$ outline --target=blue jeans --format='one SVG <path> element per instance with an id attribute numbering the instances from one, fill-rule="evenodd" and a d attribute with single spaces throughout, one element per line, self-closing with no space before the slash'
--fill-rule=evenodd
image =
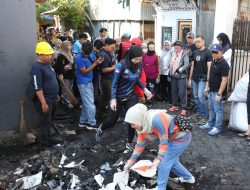
<path id="1" fill-rule="evenodd" d="M 179 158 L 187 148 L 189 145 L 191 141 L 191 133 L 187 133 L 185 136 L 177 140 L 171 141 L 169 143 L 167 151 L 163 159 L 158 167 L 158 173 L 157 182 L 158 190 L 166 190 L 168 179 L 171 170 L 174 174 L 187 180 L 191 179 L 192 178 L 192 174 L 180 163 Z"/>
<path id="2" fill-rule="evenodd" d="M 195 101 L 197 108 L 197 112 L 201 117 L 202 118 L 206 118 L 207 116 L 207 109 L 205 96 L 204 92 L 206 84 L 206 82 L 205 81 L 201 81 L 195 82 L 197 81 L 192 80 L 193 96 L 194 94 Z"/>
<path id="3" fill-rule="evenodd" d="M 219 103 L 215 99 L 216 94 L 217 96 L 217 92 L 210 92 L 209 95 L 209 119 L 208 123 L 211 128 L 214 127 L 215 127 L 220 130 L 221 130 L 222 126 L 223 116 L 223 110 L 222 97 Z"/>
<path id="4" fill-rule="evenodd" d="M 94 96 L 93 87 L 92 83 L 87 83 L 89 84 L 82 84 L 78 85 L 78 87 L 81 97 L 83 104 L 82 104 L 83 106 L 81 111 L 80 120 L 79 122 L 82 123 L 88 124 L 92 126 L 95 126 L 96 124 L 95 113 L 96 115 L 96 110 L 94 102 Z"/>

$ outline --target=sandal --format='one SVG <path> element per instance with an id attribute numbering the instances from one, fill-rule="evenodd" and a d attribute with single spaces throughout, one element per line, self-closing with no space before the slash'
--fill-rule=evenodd
<path id="1" fill-rule="evenodd" d="M 238 136 L 243 138 L 248 137 L 250 137 L 245 133 L 239 133 Z"/>

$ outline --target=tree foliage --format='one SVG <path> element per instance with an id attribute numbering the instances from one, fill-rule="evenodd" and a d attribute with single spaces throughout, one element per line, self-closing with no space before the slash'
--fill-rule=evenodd
<path id="1" fill-rule="evenodd" d="M 85 18 L 85 9 L 86 9 L 88 5 L 88 1 L 86 0 L 47 0 L 45 3 L 41 4 L 37 4 L 37 15 L 38 21 L 41 21 L 42 19 L 40 15 L 43 12 L 48 11 L 58 6 L 58 10 L 53 14 L 59 15 L 61 20 L 65 23 L 65 26 L 76 29 L 79 29 L 83 27 L 86 19 Z"/>

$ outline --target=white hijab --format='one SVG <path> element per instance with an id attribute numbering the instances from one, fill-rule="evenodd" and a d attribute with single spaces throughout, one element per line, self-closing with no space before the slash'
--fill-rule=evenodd
<path id="1" fill-rule="evenodd" d="M 147 110 L 147 107 L 143 104 L 139 103 L 130 108 L 129 109 L 126 114 L 125 119 L 124 121 L 129 123 L 131 124 L 135 124 L 141 126 L 142 126 L 142 128 L 141 130 L 137 130 L 138 133 L 152 133 L 152 121 L 155 115 L 159 113 L 163 113 L 166 114 L 166 110 L 155 109 L 153 110 Z"/>

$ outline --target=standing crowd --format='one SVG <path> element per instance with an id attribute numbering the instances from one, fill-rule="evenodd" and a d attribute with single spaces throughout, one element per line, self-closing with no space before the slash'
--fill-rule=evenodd
<path id="1" fill-rule="evenodd" d="M 62 37 L 57 37 L 55 30 L 51 29 L 46 37 L 47 42 L 39 42 L 36 47 L 37 59 L 31 70 L 32 80 L 36 95 L 35 103 L 40 115 L 40 122 L 38 128 L 38 141 L 41 146 L 49 146 L 50 138 L 49 130 L 56 102 L 60 100 L 69 108 L 73 108 L 72 98 L 66 89 L 70 90 L 75 95 L 79 94 L 81 112 L 79 120 L 79 128 L 86 128 L 90 130 L 96 130 L 96 141 L 100 142 L 104 138 L 103 134 L 121 118 L 123 108 L 126 112 L 124 125 L 127 139 L 126 148 L 134 152 L 124 167 L 124 171 L 128 171 L 144 150 L 146 140 L 159 140 L 159 151 L 153 165 L 158 171 L 158 190 L 166 189 L 168 178 L 170 171 L 177 175 L 180 182 L 194 183 L 195 179 L 189 171 L 179 162 L 179 158 L 191 142 L 190 118 L 186 117 L 189 108 L 196 109 L 196 113 L 191 116 L 196 119 L 200 129 L 209 129 L 209 135 L 217 135 L 221 133 L 223 117 L 223 101 L 225 96 L 230 67 L 232 66 L 231 58 L 232 50 L 230 41 L 225 33 L 220 33 L 217 37 L 219 43 L 212 45 L 211 49 L 205 48 L 205 38 L 200 35 L 195 36 L 193 32 L 188 32 L 186 38 L 187 44 L 177 39 L 175 42 L 165 41 L 159 57 L 155 51 L 155 44 L 152 40 L 146 44 L 139 38 L 131 39 L 130 33 L 124 33 L 120 40 L 107 37 L 107 28 L 100 28 L 100 36 L 91 42 L 91 38 L 85 33 L 79 34 L 79 39 L 75 41 L 68 31 Z M 174 117 L 160 110 L 149 110 L 152 98 L 167 102 L 172 105 L 169 109 L 170 112 L 181 109 L 180 116 Z M 137 142 L 134 149 L 132 143 L 137 134 Z M 250 130 L 243 135 L 250 136 Z"/>

